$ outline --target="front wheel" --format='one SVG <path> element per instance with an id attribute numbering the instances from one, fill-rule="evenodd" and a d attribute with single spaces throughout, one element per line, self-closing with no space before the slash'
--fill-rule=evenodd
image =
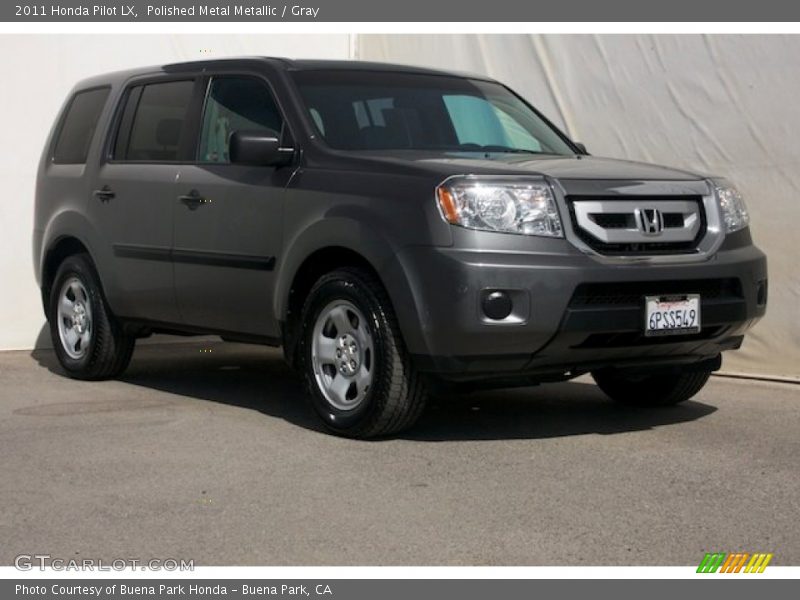
<path id="1" fill-rule="evenodd" d="M 344 268 L 322 276 L 310 291 L 303 310 L 303 326 L 301 351 L 303 372 L 315 410 L 330 430 L 346 437 L 363 438 L 389 435 L 407 429 L 417 420 L 425 405 L 427 395 L 424 383 L 412 365 L 409 354 L 405 349 L 391 304 L 380 282 L 368 272 L 354 268 Z"/>
<path id="2" fill-rule="evenodd" d="M 671 370 L 666 370 L 650 373 L 629 373 L 611 369 L 593 372 L 592 376 L 602 391 L 612 399 L 623 404 L 638 406 L 665 406 L 677 404 L 688 400 L 700 391 L 708 380 L 711 374 L 710 370 L 682 372 Z"/>

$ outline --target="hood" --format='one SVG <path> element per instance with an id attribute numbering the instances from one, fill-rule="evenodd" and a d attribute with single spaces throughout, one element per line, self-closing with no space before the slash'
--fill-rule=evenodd
<path id="1" fill-rule="evenodd" d="M 544 175 L 563 180 L 580 180 L 695 181 L 703 179 L 702 175 L 682 170 L 645 163 L 582 155 L 570 156 L 503 153 L 465 152 L 450 153 L 409 150 L 393 150 L 389 151 L 354 152 L 350 154 L 378 167 L 380 163 L 388 167 L 414 167 L 446 176 L 475 174 L 518 175 Z"/>

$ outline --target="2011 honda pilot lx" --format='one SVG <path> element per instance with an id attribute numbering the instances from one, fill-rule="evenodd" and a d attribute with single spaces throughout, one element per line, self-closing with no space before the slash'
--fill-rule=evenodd
<path id="1" fill-rule="evenodd" d="M 740 347 L 745 333 L 765 312 L 767 285 L 766 257 L 752 244 L 747 210 L 738 190 L 725 180 L 648 164 L 592 157 L 505 85 L 482 77 L 370 63 L 247 58 L 177 64 L 100 76 L 79 83 L 68 99 L 44 151 L 38 175 L 34 233 L 35 267 L 56 353 L 68 375 L 83 379 L 112 378 L 128 366 L 136 339 L 157 332 L 217 334 L 225 339 L 282 346 L 287 361 L 303 373 L 316 411 L 331 431 L 353 437 L 386 435 L 409 427 L 422 412 L 429 391 L 438 387 L 512 386 L 566 380 L 589 372 L 608 397 L 635 405 L 669 405 L 692 398 L 721 364 L 721 351 Z"/>

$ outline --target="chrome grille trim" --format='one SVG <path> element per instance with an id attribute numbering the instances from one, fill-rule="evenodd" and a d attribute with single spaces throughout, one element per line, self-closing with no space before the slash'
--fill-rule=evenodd
<path id="1" fill-rule="evenodd" d="M 625 244 L 658 242 L 662 243 L 691 242 L 698 236 L 702 223 L 699 202 L 684 200 L 653 200 L 576 200 L 572 202 L 578 226 L 596 239 L 606 244 Z M 596 217 L 609 214 L 626 216 L 627 223 L 625 228 L 614 227 L 605 228 Z M 638 225 L 647 211 L 658 211 L 654 213 L 660 220 L 657 232 L 648 232 Z M 664 215 L 680 215 L 682 219 L 682 227 L 665 227 Z"/>
<path id="2" fill-rule="evenodd" d="M 698 193 L 705 217 L 705 230 L 696 246 L 695 252 L 687 254 L 613 255 L 602 254 L 594 250 L 581 239 L 574 227 L 567 198 L 573 194 L 585 197 L 594 195 L 605 196 L 610 189 L 621 199 L 625 199 L 627 194 L 619 193 L 619 183 L 624 183 L 628 188 L 627 182 L 609 182 L 605 180 L 571 180 L 563 182 L 571 187 L 569 192 L 558 178 L 546 177 L 555 193 L 561 216 L 566 239 L 579 250 L 601 264 L 674 264 L 703 262 L 712 257 L 723 243 L 725 237 L 718 202 L 713 190 L 714 186 L 710 180 L 691 181 L 686 187 L 686 192 L 683 191 L 684 182 L 656 182 L 663 191 L 655 193 L 671 196 L 683 193 L 697 197 Z M 632 193 L 638 195 L 643 191 L 640 184 Z"/>

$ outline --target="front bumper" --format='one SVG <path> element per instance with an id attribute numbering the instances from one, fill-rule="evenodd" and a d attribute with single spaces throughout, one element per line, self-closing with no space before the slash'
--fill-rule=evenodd
<path id="1" fill-rule="evenodd" d="M 556 380 L 603 367 L 691 363 L 715 357 L 722 351 L 740 347 L 745 332 L 766 312 L 766 256 L 749 242 L 749 233 L 744 244 L 726 243 L 712 258 L 698 263 L 609 265 L 579 251 L 527 253 L 482 251 L 427 247 L 406 248 L 383 274 L 389 279 L 404 276 L 406 296 L 392 294 L 405 341 L 419 369 L 456 380 L 496 378 L 520 375 Z M 642 335 L 645 294 L 700 293 L 703 330 L 697 335 L 646 338 Z M 521 309 L 513 322 L 487 322 L 481 307 L 481 293 L 485 290 L 510 290 Z"/>

